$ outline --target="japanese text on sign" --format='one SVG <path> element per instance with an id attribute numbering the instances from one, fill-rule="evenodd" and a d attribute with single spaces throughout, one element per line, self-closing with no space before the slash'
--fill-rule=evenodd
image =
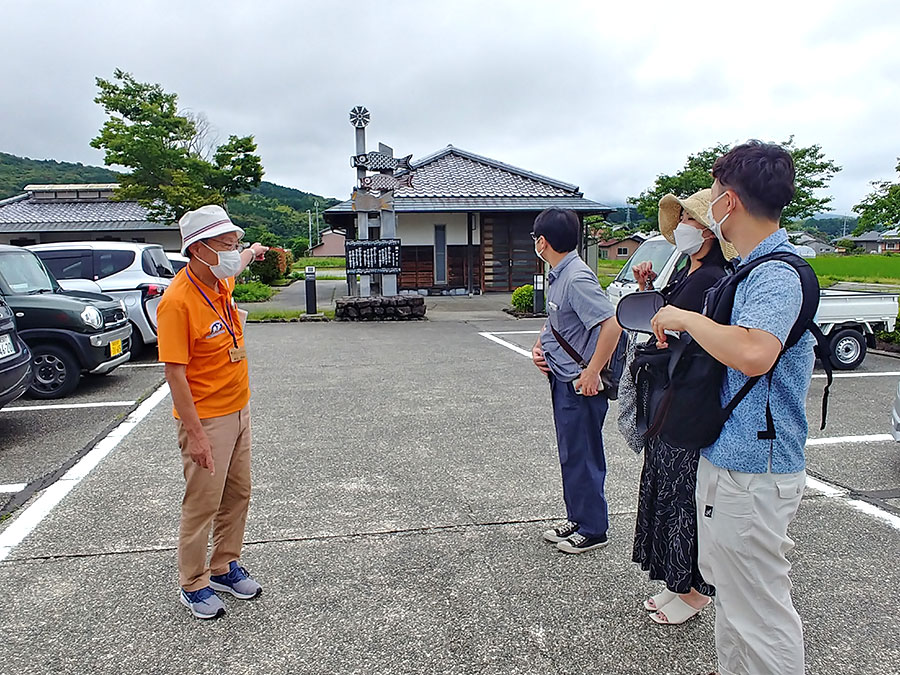
<path id="1" fill-rule="evenodd" d="M 364 240 L 346 241 L 346 269 L 348 274 L 399 274 L 401 270 L 400 265 L 400 239 L 384 239 L 382 240 Z"/>

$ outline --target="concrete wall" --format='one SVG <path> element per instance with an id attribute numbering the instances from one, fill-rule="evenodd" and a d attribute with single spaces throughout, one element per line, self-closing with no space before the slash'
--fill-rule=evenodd
<path id="1" fill-rule="evenodd" d="M 467 213 L 399 213 L 397 217 L 397 235 L 403 246 L 434 246 L 434 225 L 445 224 L 447 228 L 447 245 L 467 245 Z M 480 245 L 480 224 L 477 215 L 473 235 L 473 244 Z"/>
<path id="2" fill-rule="evenodd" d="M 129 242 L 138 241 L 161 244 L 166 251 L 178 251 L 181 246 L 181 238 L 179 229 L 175 226 L 164 230 L 150 230 L 92 231 L 88 232 L 66 231 L 55 232 L 10 234 L 4 233 L 0 234 L 0 243 L 9 244 L 17 240 L 24 239 L 30 240 L 37 244 L 42 243 L 50 243 L 83 241 L 112 240 Z"/>

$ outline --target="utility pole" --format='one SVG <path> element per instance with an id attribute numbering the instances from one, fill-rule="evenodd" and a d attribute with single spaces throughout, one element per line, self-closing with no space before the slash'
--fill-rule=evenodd
<path id="1" fill-rule="evenodd" d="M 317 244 L 319 243 L 320 237 L 319 222 L 318 201 L 314 199 L 315 211 L 316 237 Z"/>
<path id="2" fill-rule="evenodd" d="M 312 242 L 311 231 L 312 233 L 312 220 L 311 211 L 307 208 L 308 220 L 308 253 L 310 253 L 313 245 Z"/>

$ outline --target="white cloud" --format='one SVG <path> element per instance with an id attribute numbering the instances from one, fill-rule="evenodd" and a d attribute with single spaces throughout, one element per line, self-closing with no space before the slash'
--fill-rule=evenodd
<path id="1" fill-rule="evenodd" d="M 867 192 L 869 180 L 892 178 L 900 147 L 897 84 L 900 7 L 891 2 L 774 2 L 626 3 L 446 0 L 438 2 L 224 2 L 72 3 L 48 0 L 37 6 L 19 1 L 5 8 L 5 34 L 0 49 L 7 75 L 0 119 L 0 151 L 98 164 L 103 156 L 88 145 L 105 117 L 94 101 L 96 76 L 109 77 L 117 66 L 179 94 L 182 107 L 204 112 L 221 135 L 254 133 L 270 180 L 327 195 L 346 196 L 354 178 L 348 162 L 354 143 L 346 112 L 359 103 L 372 110 L 369 143 L 386 142 L 402 153 L 427 154 L 449 143 L 580 185 L 588 197 L 617 203 L 647 187 L 658 173 L 677 171 L 689 154 L 719 142 L 733 142 L 755 137 L 780 141 L 795 133 L 798 144 L 818 144 L 845 169 L 831 184 L 837 210 L 845 212 Z"/>

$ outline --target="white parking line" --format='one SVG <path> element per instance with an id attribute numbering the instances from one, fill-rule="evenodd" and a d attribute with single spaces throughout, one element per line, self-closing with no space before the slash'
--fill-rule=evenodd
<path id="1" fill-rule="evenodd" d="M 493 331 L 489 334 L 496 335 L 524 335 L 528 334 L 535 335 L 540 334 L 540 331 Z"/>
<path id="2" fill-rule="evenodd" d="M 0 493 L 16 493 L 24 490 L 27 485 L 26 483 L 17 483 L 15 484 L 0 484 Z"/>
<path id="3" fill-rule="evenodd" d="M 900 371 L 895 371 L 893 372 L 872 372 L 850 373 L 834 373 L 833 378 L 854 378 L 877 377 L 896 377 L 900 376 Z M 827 377 L 825 374 L 815 374 L 811 377 L 815 379 L 823 379 Z"/>
<path id="4" fill-rule="evenodd" d="M 837 444 L 894 441 L 892 435 L 888 434 L 876 434 L 874 435 L 846 436 L 808 439 L 806 446 L 815 446 Z"/>
<path id="5" fill-rule="evenodd" d="M 5 407 L 0 410 L 0 412 L 11 412 L 24 411 L 51 410 L 79 409 L 86 408 L 115 407 L 127 407 L 135 404 L 137 402 L 133 400 L 131 401 L 122 401 L 102 402 L 71 404 L 60 404 L 32 405 Z"/>
<path id="6" fill-rule="evenodd" d="M 163 384 L 118 426 L 74 465 L 56 482 L 46 489 L 40 497 L 20 514 L 0 535 L 0 561 L 5 560 L 16 546 L 21 543 L 73 488 L 85 477 L 162 401 L 169 395 L 169 388 L 167 384 Z"/>
<path id="7" fill-rule="evenodd" d="M 843 499 L 850 505 L 858 510 L 882 520 L 896 529 L 900 530 L 900 517 L 862 500 L 854 499 L 847 499 L 847 490 L 808 476 L 807 481 L 808 487 L 823 494 L 827 498 Z M 877 442 L 894 441 L 893 437 L 889 434 L 875 434 L 877 435 L 850 436 L 808 439 L 807 446 L 817 446 L 848 443 Z M 481 332 L 480 335 L 517 353 L 530 358 L 531 353 L 517 346 L 496 336 L 498 335 L 534 334 L 538 331 L 509 331 L 507 332 Z M 862 377 L 885 376 L 900 376 L 900 372 L 878 373 L 838 374 L 834 377 Z M 814 377 L 826 377 L 823 375 L 814 375 Z"/>
<path id="8" fill-rule="evenodd" d="M 531 354 L 530 352 L 519 347 L 498 337 L 494 334 L 489 332 L 481 332 L 480 335 L 517 353 L 526 357 L 531 358 Z"/>
<path id="9" fill-rule="evenodd" d="M 137 368 L 160 367 L 164 367 L 164 363 L 155 362 L 153 363 L 130 363 L 120 366 L 120 368 Z"/>

